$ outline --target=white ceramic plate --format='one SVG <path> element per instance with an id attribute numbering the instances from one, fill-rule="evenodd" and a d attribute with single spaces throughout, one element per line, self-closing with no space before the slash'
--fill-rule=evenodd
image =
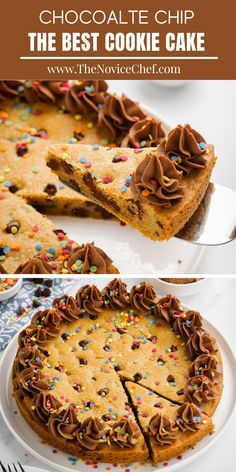
<path id="1" fill-rule="evenodd" d="M 46 444 L 42 443 L 40 439 L 20 416 L 17 412 L 17 407 L 14 398 L 12 397 L 11 376 L 11 367 L 17 348 L 17 334 L 8 346 L 2 357 L 0 368 L 1 389 L 0 390 L 0 410 L 5 421 L 12 434 L 26 450 L 50 467 L 63 472 L 69 472 L 73 470 L 78 472 L 91 472 L 91 468 L 96 468 L 96 464 L 86 463 L 77 461 L 73 464 L 65 453 L 59 451 L 55 454 L 52 447 Z M 219 331 L 210 323 L 206 321 L 205 326 L 216 338 L 223 358 L 224 368 L 224 382 L 225 386 L 220 404 L 214 416 L 215 432 L 213 436 L 209 436 L 205 438 L 192 449 L 184 453 L 181 460 L 175 458 L 168 461 L 168 471 L 178 470 L 196 459 L 204 453 L 211 447 L 217 447 L 217 441 L 221 435 L 226 425 L 232 416 L 236 400 L 236 393 L 235 360 L 232 351 Z M 135 472 L 140 469 L 144 472 L 162 471 L 166 470 L 166 464 L 159 464 L 158 469 L 149 465 L 131 464 L 126 466 L 131 472 Z M 110 464 L 99 463 L 98 467 L 100 472 L 107 472 L 107 466 L 111 472 L 123 470 L 119 465 L 114 467 L 114 465 Z"/>
<path id="2" fill-rule="evenodd" d="M 39 468 L 28 466 L 23 466 L 25 470 L 25 472 L 48 472 L 50 471 L 40 468 Z"/>
<path id="3" fill-rule="evenodd" d="M 59 216 L 49 216 L 57 228 L 62 228 L 68 233 L 69 237 L 81 243 L 90 242 L 94 241 L 97 246 L 102 248 L 112 258 L 120 273 L 127 274 L 133 274 L 182 273 L 192 273 L 196 272 L 205 248 L 176 238 L 171 238 L 171 240 L 162 242 L 155 242 L 145 237 L 139 232 L 128 226 L 121 226 L 119 222 L 115 221 L 109 221 L 97 220 L 89 218 L 82 218 Z M 159 115 L 141 103 L 142 108 L 151 116 L 158 118 L 167 132 L 172 127 Z"/>

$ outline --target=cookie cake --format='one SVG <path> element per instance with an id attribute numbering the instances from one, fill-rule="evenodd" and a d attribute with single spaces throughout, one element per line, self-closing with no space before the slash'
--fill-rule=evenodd
<path id="1" fill-rule="evenodd" d="M 151 460 L 154 464 L 180 454 L 214 431 L 212 416 L 221 398 L 223 383 L 223 368 L 220 352 L 216 341 L 204 327 L 204 319 L 197 311 L 183 309 L 179 300 L 170 295 L 160 299 L 151 285 L 144 282 L 132 287 L 128 293 L 126 284 L 119 279 L 114 279 L 107 284 L 101 292 L 95 285 L 83 285 L 74 296 L 64 295 L 54 300 L 51 309 L 37 312 L 33 317 L 30 325 L 19 334 L 19 346 L 14 362 L 12 376 L 14 395 L 24 421 L 47 443 L 71 455 L 93 461 L 120 463 Z"/>

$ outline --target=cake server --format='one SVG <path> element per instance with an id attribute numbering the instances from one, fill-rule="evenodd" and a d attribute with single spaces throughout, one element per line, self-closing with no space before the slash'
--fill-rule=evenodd
<path id="1" fill-rule="evenodd" d="M 236 239 L 236 192 L 224 186 L 216 184 L 210 183 L 203 199 L 199 206 L 188 222 L 185 225 L 176 236 L 177 238 L 188 241 L 195 244 L 209 246 L 223 245 Z"/>

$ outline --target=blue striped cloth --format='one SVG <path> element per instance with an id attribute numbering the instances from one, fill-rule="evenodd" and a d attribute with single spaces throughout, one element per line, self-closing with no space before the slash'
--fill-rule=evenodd
<path id="1" fill-rule="evenodd" d="M 40 307 L 36 308 L 32 308 L 32 302 L 37 285 L 29 280 L 24 280 L 20 291 L 13 297 L 6 301 L 0 302 L 0 351 L 6 347 L 12 338 L 25 324 L 29 322 L 32 316 L 36 311 L 45 309 L 51 305 L 54 298 L 63 295 L 78 281 L 69 279 L 53 279 L 53 285 L 50 289 L 52 294 L 46 298 L 42 297 L 38 298 L 42 303 Z M 25 311 L 22 315 L 18 315 L 18 311 L 19 307 L 23 307 Z"/>

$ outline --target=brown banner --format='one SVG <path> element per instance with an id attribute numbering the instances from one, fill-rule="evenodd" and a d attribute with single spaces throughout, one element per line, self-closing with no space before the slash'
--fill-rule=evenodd
<path id="1" fill-rule="evenodd" d="M 1 7 L 0 42 L 1 80 L 26 78 L 31 79 L 82 79 L 86 78 L 129 79 L 236 79 L 236 65 L 234 49 L 234 26 L 236 15 L 236 0 L 229 0 L 223 4 L 214 0 L 162 0 L 158 1 L 132 0 L 117 2 L 104 0 L 80 1 L 70 0 L 66 2 L 61 0 L 22 0 L 18 2 L 2 2 Z"/>

